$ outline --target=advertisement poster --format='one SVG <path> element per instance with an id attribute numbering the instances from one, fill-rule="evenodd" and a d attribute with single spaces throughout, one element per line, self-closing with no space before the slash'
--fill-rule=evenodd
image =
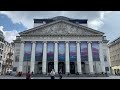
<path id="1" fill-rule="evenodd" d="M 58 60 L 61 61 L 65 61 L 65 43 L 63 42 L 59 42 L 58 47 Z"/>
<path id="2" fill-rule="evenodd" d="M 30 42 L 25 42 L 24 47 L 24 61 L 30 61 L 31 59 L 31 55 L 32 47 L 32 43 Z"/>
<path id="3" fill-rule="evenodd" d="M 41 42 L 36 42 L 36 46 L 35 55 L 35 60 L 38 61 L 42 61 L 43 53 L 43 43 Z"/>
<path id="4" fill-rule="evenodd" d="M 99 57 L 99 46 L 98 42 L 92 42 L 92 51 L 93 61 L 99 61 L 100 60 Z"/>
<path id="5" fill-rule="evenodd" d="M 50 61 L 54 61 L 54 43 L 52 42 L 48 42 L 47 51 L 47 60 Z"/>
<path id="6" fill-rule="evenodd" d="M 88 43 L 86 42 L 81 42 L 80 47 L 81 45 L 81 61 L 88 61 Z"/>
<path id="7" fill-rule="evenodd" d="M 69 48 L 71 49 L 69 49 L 70 61 L 76 61 L 77 59 L 77 49 L 76 42 L 70 42 L 69 46 L 70 44 Z"/>

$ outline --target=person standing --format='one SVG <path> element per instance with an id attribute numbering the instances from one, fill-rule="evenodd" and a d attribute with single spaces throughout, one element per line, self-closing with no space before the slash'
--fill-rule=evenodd
<path id="1" fill-rule="evenodd" d="M 31 76 L 29 71 L 26 75 L 26 79 L 31 79 Z"/>
<path id="2" fill-rule="evenodd" d="M 62 79 L 62 69 L 60 69 L 59 74 L 59 79 Z"/>
<path id="3" fill-rule="evenodd" d="M 55 78 L 55 72 L 53 68 L 51 72 L 50 71 L 51 79 L 53 79 Z"/>

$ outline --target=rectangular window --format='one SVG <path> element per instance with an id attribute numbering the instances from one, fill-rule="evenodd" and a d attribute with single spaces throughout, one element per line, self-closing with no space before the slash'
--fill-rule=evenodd
<path id="1" fill-rule="evenodd" d="M 17 71 L 17 67 L 13 67 L 13 70 L 14 72 Z"/>
<path id="2" fill-rule="evenodd" d="M 107 54 L 106 49 L 103 49 L 104 61 L 107 61 Z"/>
<path id="3" fill-rule="evenodd" d="M 19 60 L 19 56 L 17 56 L 19 55 L 15 56 L 15 62 L 18 62 Z"/>
<path id="4" fill-rule="evenodd" d="M 105 70 L 108 71 L 109 71 L 109 67 L 105 67 Z"/>

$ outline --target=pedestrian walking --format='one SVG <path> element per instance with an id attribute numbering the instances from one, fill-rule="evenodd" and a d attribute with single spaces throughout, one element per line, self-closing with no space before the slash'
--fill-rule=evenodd
<path id="1" fill-rule="evenodd" d="M 55 78 L 55 72 L 53 68 L 51 72 L 50 71 L 51 79 L 53 79 Z"/>
<path id="2" fill-rule="evenodd" d="M 26 75 L 26 79 L 31 79 L 31 76 L 29 71 Z"/>
<path id="3" fill-rule="evenodd" d="M 59 79 L 62 79 L 62 69 L 60 69 L 59 74 Z"/>

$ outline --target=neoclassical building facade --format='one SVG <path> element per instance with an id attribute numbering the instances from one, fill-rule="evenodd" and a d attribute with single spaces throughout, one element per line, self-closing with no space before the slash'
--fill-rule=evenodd
<path id="1" fill-rule="evenodd" d="M 107 45 L 108 41 L 104 35 L 104 33 L 87 27 L 87 20 L 85 19 L 73 19 L 61 16 L 57 16 L 57 17 L 46 19 L 34 19 L 34 27 L 28 30 L 19 33 L 20 36 L 17 36 L 15 41 L 14 39 L 15 46 L 14 50 L 14 61 L 13 65 L 14 67 L 14 71 L 19 71 L 25 73 L 29 71 L 34 73 L 35 74 L 45 74 L 49 73 L 53 68 L 57 74 L 58 73 L 60 69 L 61 69 L 64 74 L 70 73 L 71 74 L 79 73 L 80 74 L 92 74 L 105 72 L 110 73 L 110 67 L 109 60 L 108 47 Z"/>

